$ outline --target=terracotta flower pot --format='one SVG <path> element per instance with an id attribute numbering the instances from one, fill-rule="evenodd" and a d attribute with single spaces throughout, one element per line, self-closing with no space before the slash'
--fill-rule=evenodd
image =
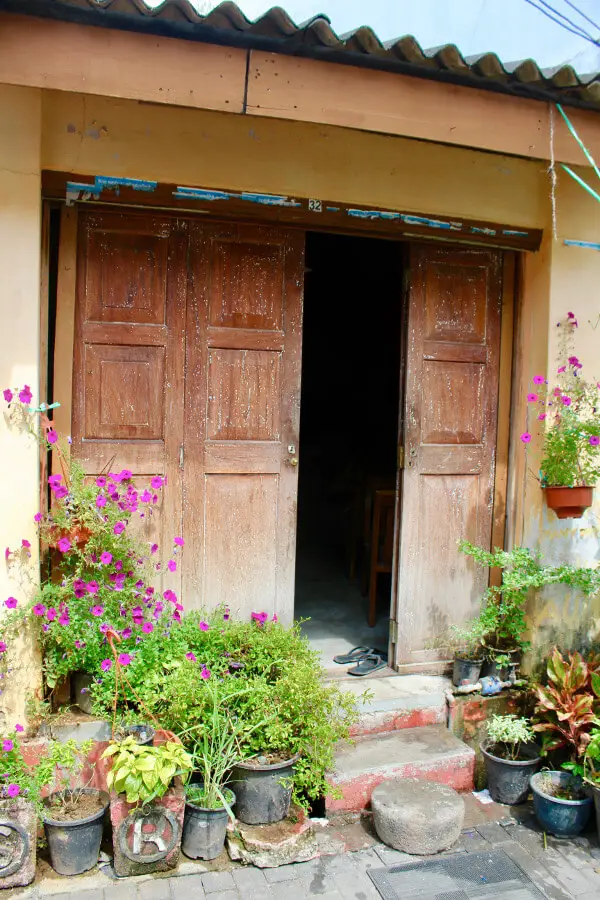
<path id="1" fill-rule="evenodd" d="M 593 495 L 593 487 L 587 486 L 572 487 L 552 486 L 548 486 L 544 488 L 547 506 L 554 511 L 559 519 L 574 518 L 580 518 L 585 510 L 592 505 Z"/>
<path id="2" fill-rule="evenodd" d="M 65 529 L 53 528 L 50 534 L 49 544 L 53 549 L 57 549 L 59 540 L 66 537 L 70 541 L 72 546 L 76 546 L 83 548 L 88 542 L 92 534 L 90 529 L 85 526 L 78 524 L 74 524 L 71 529 Z"/>

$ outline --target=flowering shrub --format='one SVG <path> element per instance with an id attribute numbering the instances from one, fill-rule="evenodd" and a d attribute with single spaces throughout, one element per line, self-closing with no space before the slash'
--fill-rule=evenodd
<path id="1" fill-rule="evenodd" d="M 23 758 L 20 741 L 24 729 L 22 725 L 17 724 L 12 732 L 7 736 L 0 738 L 0 800 L 22 798 L 33 802 L 39 814 L 41 806 L 39 787 L 32 771 Z"/>
<path id="2" fill-rule="evenodd" d="M 543 486 L 594 486 L 600 477 L 600 384 L 585 381 L 582 375 L 582 365 L 574 352 L 574 334 L 578 324 L 573 312 L 569 312 L 564 320 L 558 323 L 560 330 L 558 365 L 555 382 L 551 385 L 542 374 L 533 377 L 533 388 L 527 395 L 528 402 L 535 411 L 535 418 L 540 427 L 543 439 L 543 456 L 540 468 L 540 479 Z M 532 438 L 531 432 L 527 430 L 521 434 L 521 441 L 527 446 Z"/>
<path id="3" fill-rule="evenodd" d="M 60 447 L 57 434 L 44 413 L 45 408 L 31 409 L 31 391 L 27 388 L 21 390 L 4 390 L 4 397 L 30 432 L 35 433 L 34 416 L 40 414 L 42 443 L 56 451 L 62 472 L 47 477 L 52 503 L 48 512 L 40 511 L 34 516 L 42 546 L 48 548 L 52 562 L 49 575 L 40 586 L 34 588 L 28 601 L 20 605 L 13 596 L 3 600 L 7 611 L 0 624 L 0 652 L 6 652 L 9 639 L 24 622 L 36 628 L 42 650 L 46 684 L 52 689 L 61 677 L 78 670 L 100 677 L 114 665 L 114 658 L 107 641 L 107 634 L 112 633 L 119 644 L 118 662 L 122 666 L 129 666 L 135 658 L 140 643 L 156 629 L 180 618 L 183 607 L 172 590 L 157 591 L 151 583 L 162 563 L 156 562 L 158 546 L 154 544 L 144 546 L 132 532 L 133 520 L 152 516 L 165 480 L 156 475 L 144 489 L 135 488 L 131 471 L 107 472 L 93 479 L 87 478 L 78 463 L 69 460 Z M 22 568 L 31 554 L 30 543 L 23 538 L 19 547 L 5 550 L 7 565 Z M 170 572 L 177 569 L 177 555 L 183 546 L 183 538 L 176 537 L 167 567 Z"/>

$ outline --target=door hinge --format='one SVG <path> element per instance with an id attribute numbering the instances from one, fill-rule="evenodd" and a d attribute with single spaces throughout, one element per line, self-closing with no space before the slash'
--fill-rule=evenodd
<path id="1" fill-rule="evenodd" d="M 399 444 L 397 448 L 397 465 L 398 469 L 403 469 L 405 466 L 405 449 L 403 445 Z"/>
<path id="2" fill-rule="evenodd" d="M 398 640 L 398 622 L 394 619 L 390 619 L 390 625 L 389 638 L 391 643 L 397 644 Z"/>

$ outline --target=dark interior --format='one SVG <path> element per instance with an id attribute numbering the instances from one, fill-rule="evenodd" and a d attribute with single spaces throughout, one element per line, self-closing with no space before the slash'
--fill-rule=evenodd
<path id="1" fill-rule="evenodd" d="M 362 545 L 363 507 L 366 485 L 374 478 L 394 484 L 396 471 L 402 307 L 402 244 L 393 241 L 316 233 L 307 234 L 304 304 L 296 588 L 296 617 L 310 615 L 313 621 L 321 615 L 326 618 L 339 612 L 340 629 L 349 637 L 351 617 L 361 628 L 366 625 L 367 600 L 358 590 L 365 573 Z M 383 574 L 378 577 L 378 615 L 388 621 L 391 576 Z"/>

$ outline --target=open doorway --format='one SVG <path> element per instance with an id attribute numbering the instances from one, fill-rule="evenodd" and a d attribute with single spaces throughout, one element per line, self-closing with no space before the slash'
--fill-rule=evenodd
<path id="1" fill-rule="evenodd" d="M 387 652 L 392 579 L 391 570 L 397 461 L 402 312 L 402 245 L 393 241 L 316 233 L 307 234 L 303 340 L 297 550 L 295 598 L 295 618 L 309 618 L 302 628 L 321 655 L 324 668 L 345 671 L 333 663 L 333 657 L 361 644 Z M 383 571 L 372 577 L 372 541 L 376 492 L 380 501 L 377 558 Z M 370 595 L 373 624 L 368 625 Z"/>

